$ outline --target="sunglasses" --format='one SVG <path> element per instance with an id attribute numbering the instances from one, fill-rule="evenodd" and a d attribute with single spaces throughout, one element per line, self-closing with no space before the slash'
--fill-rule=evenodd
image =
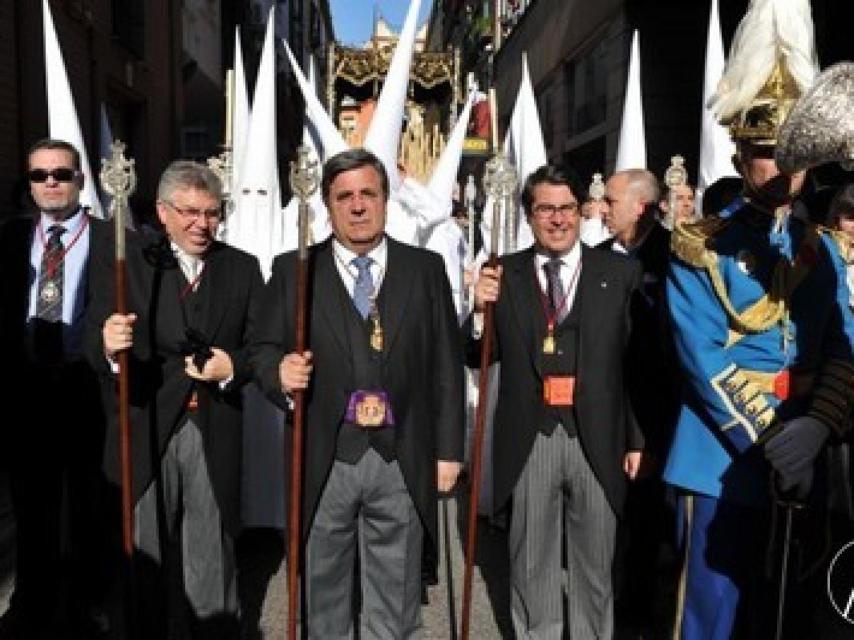
<path id="1" fill-rule="evenodd" d="M 74 179 L 78 172 L 69 168 L 62 167 L 50 170 L 40 169 L 32 169 L 27 174 L 29 181 L 36 183 L 42 183 L 47 181 L 51 177 L 58 182 L 70 182 Z"/>

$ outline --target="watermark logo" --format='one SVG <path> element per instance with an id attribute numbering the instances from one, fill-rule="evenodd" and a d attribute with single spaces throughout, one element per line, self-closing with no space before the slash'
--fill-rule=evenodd
<path id="1" fill-rule="evenodd" d="M 837 613 L 849 623 L 854 624 L 854 539 L 842 547 L 836 554 L 830 564 L 827 575 L 827 591 L 830 601 Z"/>

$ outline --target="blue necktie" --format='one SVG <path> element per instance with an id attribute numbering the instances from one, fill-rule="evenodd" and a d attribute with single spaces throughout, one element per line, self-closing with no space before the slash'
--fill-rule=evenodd
<path id="1" fill-rule="evenodd" d="M 373 261 L 370 257 L 364 256 L 358 256 L 351 261 L 357 269 L 358 273 L 354 286 L 353 295 L 353 302 L 359 312 L 363 318 L 367 318 L 370 312 L 371 306 L 371 301 L 374 291 L 374 286 L 370 270 L 370 266 Z"/>

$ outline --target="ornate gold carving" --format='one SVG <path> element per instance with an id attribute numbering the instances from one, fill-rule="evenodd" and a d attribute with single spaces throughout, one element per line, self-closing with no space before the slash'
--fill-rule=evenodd
<path id="1" fill-rule="evenodd" d="M 355 85 L 360 86 L 375 80 L 382 80 L 387 74 L 394 48 L 390 45 L 382 45 L 375 48 L 362 49 L 346 47 L 334 47 L 333 51 L 334 61 L 333 65 L 335 76 Z M 453 86 L 454 80 L 454 52 L 421 52 L 414 54 L 410 74 L 410 80 L 425 89 L 430 89 L 443 83 Z"/>

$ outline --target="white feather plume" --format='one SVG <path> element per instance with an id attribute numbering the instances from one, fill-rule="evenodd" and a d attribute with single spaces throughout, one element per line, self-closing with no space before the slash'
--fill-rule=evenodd
<path id="1" fill-rule="evenodd" d="M 811 85 L 818 71 L 814 42 L 814 32 L 809 0 L 751 0 L 749 7 L 734 36 L 727 65 L 716 92 L 708 103 L 720 122 L 727 123 L 749 107 L 771 74 L 777 58 L 781 58 L 802 92 Z"/>

